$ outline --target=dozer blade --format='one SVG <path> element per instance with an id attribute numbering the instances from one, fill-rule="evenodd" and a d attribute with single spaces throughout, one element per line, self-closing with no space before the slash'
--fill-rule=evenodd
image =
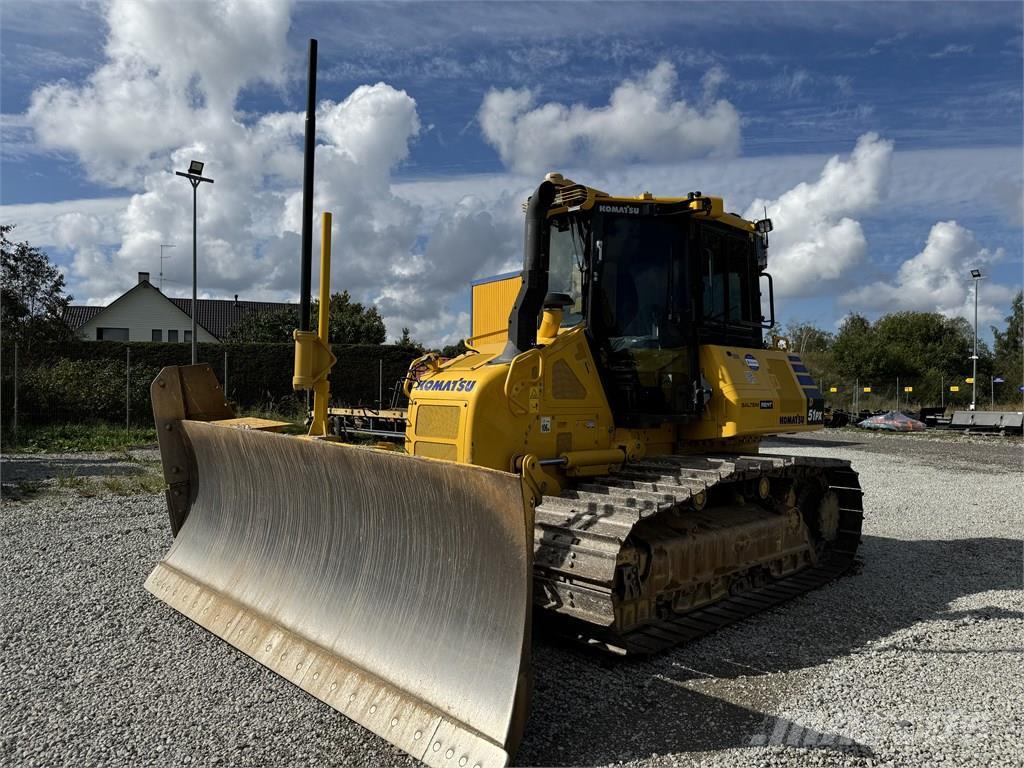
<path id="1" fill-rule="evenodd" d="M 178 422 L 192 457 L 191 505 L 170 550 L 147 579 L 146 588 L 175 609 L 324 702 L 430 766 L 504 766 L 518 744 L 528 705 L 533 512 L 518 476 L 486 469 L 183 419 Z"/>

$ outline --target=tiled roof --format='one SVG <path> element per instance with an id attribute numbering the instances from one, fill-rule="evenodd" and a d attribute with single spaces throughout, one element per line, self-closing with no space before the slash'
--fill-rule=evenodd
<path id="1" fill-rule="evenodd" d="M 298 310 L 298 304 L 271 302 L 197 299 L 197 323 L 219 339 L 224 339 L 232 325 L 249 313 L 275 311 L 288 308 Z M 107 308 L 102 306 L 71 305 L 66 308 L 63 318 L 65 323 L 73 330 L 77 330 Z M 191 317 L 191 298 L 165 297 L 189 317 Z M 156 287 L 148 283 L 142 284 L 160 293 Z"/>
<path id="2" fill-rule="evenodd" d="M 223 339 L 234 324 L 244 316 L 252 312 L 271 312 L 288 308 L 299 309 L 298 304 L 270 302 L 197 299 L 197 323 L 219 339 Z M 167 298 L 191 318 L 191 298 Z"/>
<path id="3" fill-rule="evenodd" d="M 82 326 L 106 308 L 99 306 L 77 305 L 70 305 L 65 308 L 63 316 L 63 320 L 72 330 L 76 330 Z"/>

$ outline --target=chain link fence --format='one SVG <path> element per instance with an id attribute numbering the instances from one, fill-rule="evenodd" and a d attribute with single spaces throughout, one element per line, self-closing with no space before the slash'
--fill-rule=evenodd
<path id="1" fill-rule="evenodd" d="M 851 412 L 885 410 L 919 411 L 923 407 L 944 407 L 950 410 L 967 410 L 972 402 L 972 389 L 976 386 L 974 394 L 977 410 L 1016 410 L 1024 408 L 1024 397 L 1010 383 L 997 381 L 1001 377 L 979 375 L 974 385 L 968 376 L 954 378 L 939 374 L 928 376 L 888 381 L 855 380 L 851 381 L 820 381 L 819 385 L 828 407 Z"/>
<path id="2" fill-rule="evenodd" d="M 136 342 L 74 342 L 69 344 L 36 346 L 29 351 L 12 344 L 0 348 L 3 363 L 0 378 L 0 418 L 7 442 L 16 442 L 18 425 L 101 421 L 125 424 L 127 429 L 152 423 L 149 394 L 150 384 L 164 365 L 187 365 L 190 361 L 190 345 Z M 292 344 L 199 344 L 198 362 L 210 364 L 222 383 L 228 399 L 240 411 L 266 411 L 298 416 L 306 409 L 305 395 L 291 388 L 294 348 Z M 339 360 L 331 374 L 332 404 L 375 408 L 391 406 L 396 383 L 403 378 L 417 350 L 396 345 L 335 345 L 332 349 Z"/>

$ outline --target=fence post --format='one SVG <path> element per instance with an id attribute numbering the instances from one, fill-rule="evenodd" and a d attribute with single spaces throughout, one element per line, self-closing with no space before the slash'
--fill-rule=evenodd
<path id="1" fill-rule="evenodd" d="M 225 400 L 228 400 L 228 353 L 226 347 L 223 354 L 223 391 Z"/>
<path id="2" fill-rule="evenodd" d="M 13 384 L 13 418 L 12 423 L 13 445 L 17 447 L 18 417 L 18 343 L 14 344 L 14 361 Z"/>
<path id="3" fill-rule="evenodd" d="M 383 402 L 382 397 L 382 377 L 383 363 L 382 359 L 379 359 L 378 387 L 378 412 L 382 409 Z"/>
<path id="4" fill-rule="evenodd" d="M 126 440 L 130 441 L 130 347 L 126 347 Z"/>

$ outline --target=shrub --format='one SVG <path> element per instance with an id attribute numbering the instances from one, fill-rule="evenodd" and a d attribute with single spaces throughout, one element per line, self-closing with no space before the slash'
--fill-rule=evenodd
<path id="1" fill-rule="evenodd" d="M 123 422 L 125 415 L 126 359 L 130 350 L 130 375 L 127 382 L 132 422 L 142 424 L 152 420 L 148 386 L 164 366 L 189 364 L 190 356 L 189 344 L 134 342 L 94 342 L 77 340 L 71 343 L 40 345 L 29 356 L 19 349 L 18 381 L 19 421 L 42 423 L 96 419 Z M 287 413 L 299 412 L 305 408 L 304 394 L 292 390 L 293 344 L 198 344 L 198 360 L 211 365 L 232 403 L 240 410 L 267 408 Z M 332 404 L 376 406 L 378 398 L 378 376 L 382 370 L 384 406 L 389 406 L 394 385 L 403 377 L 416 351 L 394 345 L 333 345 L 338 361 L 331 374 Z M 9 365 L 14 349 L 3 346 L 3 422 L 8 425 L 13 411 L 13 366 Z"/>

